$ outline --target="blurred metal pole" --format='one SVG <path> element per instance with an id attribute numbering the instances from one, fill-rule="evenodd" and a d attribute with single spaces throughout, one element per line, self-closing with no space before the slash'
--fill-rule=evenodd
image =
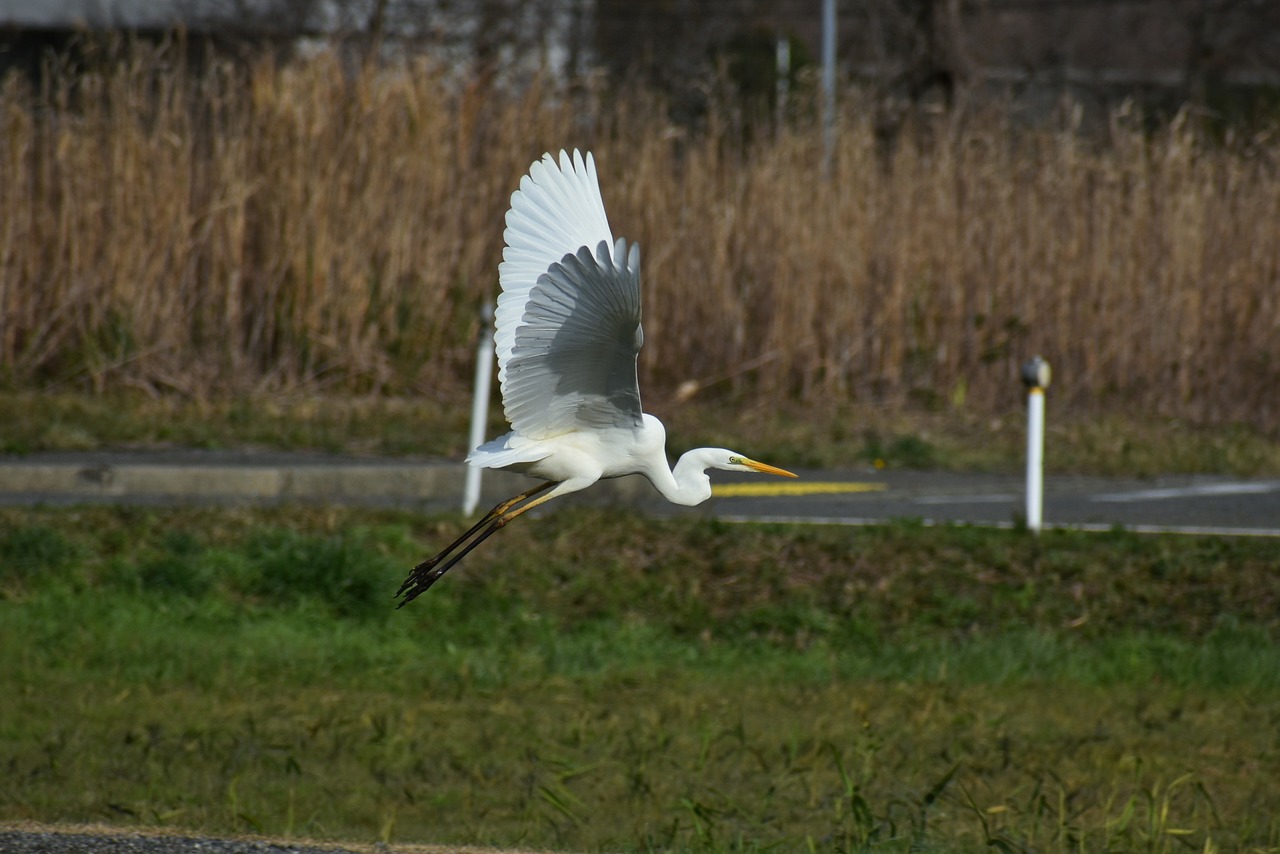
<path id="1" fill-rule="evenodd" d="M 494 345 L 492 327 L 494 316 L 494 307 L 487 302 L 482 306 L 480 331 L 478 337 L 474 391 L 470 430 L 469 448 L 477 447 L 484 442 L 491 391 L 492 369 L 494 354 Z M 473 514 L 479 502 L 481 481 L 481 468 L 468 465 L 464 488 L 462 511 L 467 517 Z"/>
<path id="2" fill-rule="evenodd" d="M 1044 391 L 1049 384 L 1051 376 L 1049 364 L 1040 356 L 1035 356 L 1022 366 L 1022 379 L 1028 390 L 1027 466 L 1026 477 L 1026 523 L 1029 530 L 1038 534 L 1042 528 L 1043 506 L 1043 460 L 1045 400 Z"/>
<path id="3" fill-rule="evenodd" d="M 823 173 L 826 178 L 831 175 L 831 165 L 836 135 L 836 67 L 836 0 L 823 0 L 822 15 L 822 82 L 824 98 L 823 103 L 824 150 Z"/>

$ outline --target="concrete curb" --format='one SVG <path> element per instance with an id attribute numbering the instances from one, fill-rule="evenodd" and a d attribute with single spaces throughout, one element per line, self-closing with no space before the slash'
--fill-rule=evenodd
<path id="1" fill-rule="evenodd" d="M 368 458 L 301 453 L 182 450 L 153 451 L 64 452 L 0 458 L 0 505 L 103 503 L 157 504 L 267 504 L 300 503 L 402 507 L 442 512 L 460 509 L 466 469 L 464 464 L 437 460 Z M 492 504 L 532 485 L 528 479 L 504 472 L 484 472 L 481 501 Z M 596 492 L 617 501 L 638 500 L 649 487 L 635 477 L 602 485 Z"/>

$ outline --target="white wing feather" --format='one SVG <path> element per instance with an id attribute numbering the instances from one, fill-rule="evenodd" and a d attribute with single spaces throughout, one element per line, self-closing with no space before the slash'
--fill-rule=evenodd
<path id="1" fill-rule="evenodd" d="M 506 220 L 504 259 L 499 268 L 502 289 L 496 314 L 495 341 L 504 408 L 514 432 L 477 450 L 492 454 L 528 456 L 538 451 L 524 440 L 540 440 L 578 430 L 640 427 L 643 418 L 636 381 L 635 357 L 642 342 L 638 248 L 612 238 L 600 193 L 593 156 L 575 151 L 572 158 L 562 150 L 558 164 L 550 154 L 533 164 L 513 196 Z"/>
<path id="2" fill-rule="evenodd" d="M 550 153 L 534 163 L 511 198 L 504 235 L 506 246 L 499 268 L 501 291 L 495 317 L 495 345 L 504 400 L 507 396 L 507 368 L 530 293 L 539 278 L 555 263 L 584 246 L 594 250 L 602 240 L 612 247 L 614 243 L 601 196 L 593 157 L 589 152 L 584 159 L 576 149 L 572 158 L 562 149 L 558 164 Z"/>
<path id="3" fill-rule="evenodd" d="M 531 290 L 521 323 L 516 333 L 504 389 L 504 410 L 515 432 L 531 438 L 548 438 L 572 432 L 641 428 L 643 416 L 637 380 L 636 358 L 643 341 L 641 324 L 640 263 L 638 247 L 620 239 L 612 248 L 601 241 L 594 255 L 586 246 L 552 264 Z"/>

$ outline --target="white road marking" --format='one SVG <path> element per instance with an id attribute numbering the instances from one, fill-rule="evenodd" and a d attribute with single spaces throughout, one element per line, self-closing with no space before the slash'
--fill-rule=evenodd
<path id="1" fill-rule="evenodd" d="M 1160 488 L 1117 493 L 1108 493 L 1092 496 L 1091 500 L 1097 502 L 1120 503 L 1200 497 L 1210 497 L 1267 493 L 1280 489 L 1280 481 L 1246 482 L 1208 484 L 1175 488 Z"/>
<path id="2" fill-rule="evenodd" d="M 1210 536 L 1280 537 L 1280 528 L 1204 526 L 1165 526 L 1144 524 L 1078 523 L 1052 524 L 1045 523 L 1045 530 L 1057 529 L 1070 531 L 1103 532 L 1118 530 L 1141 534 L 1168 534 Z M 739 524 L 785 524 L 863 527 L 887 525 L 896 520 L 890 518 L 810 516 L 806 517 L 717 515 L 720 521 Z M 1016 526 L 1011 521 L 977 522 L 950 520 L 935 520 L 926 518 L 909 520 L 927 527 L 943 526 L 1012 529 Z"/>

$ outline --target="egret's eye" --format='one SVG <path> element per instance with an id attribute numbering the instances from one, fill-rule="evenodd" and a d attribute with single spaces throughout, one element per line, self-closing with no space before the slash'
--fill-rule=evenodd
<path id="1" fill-rule="evenodd" d="M 736 456 L 731 456 L 729 459 L 730 464 L 736 464 L 740 465 L 744 463 L 741 458 Z"/>

